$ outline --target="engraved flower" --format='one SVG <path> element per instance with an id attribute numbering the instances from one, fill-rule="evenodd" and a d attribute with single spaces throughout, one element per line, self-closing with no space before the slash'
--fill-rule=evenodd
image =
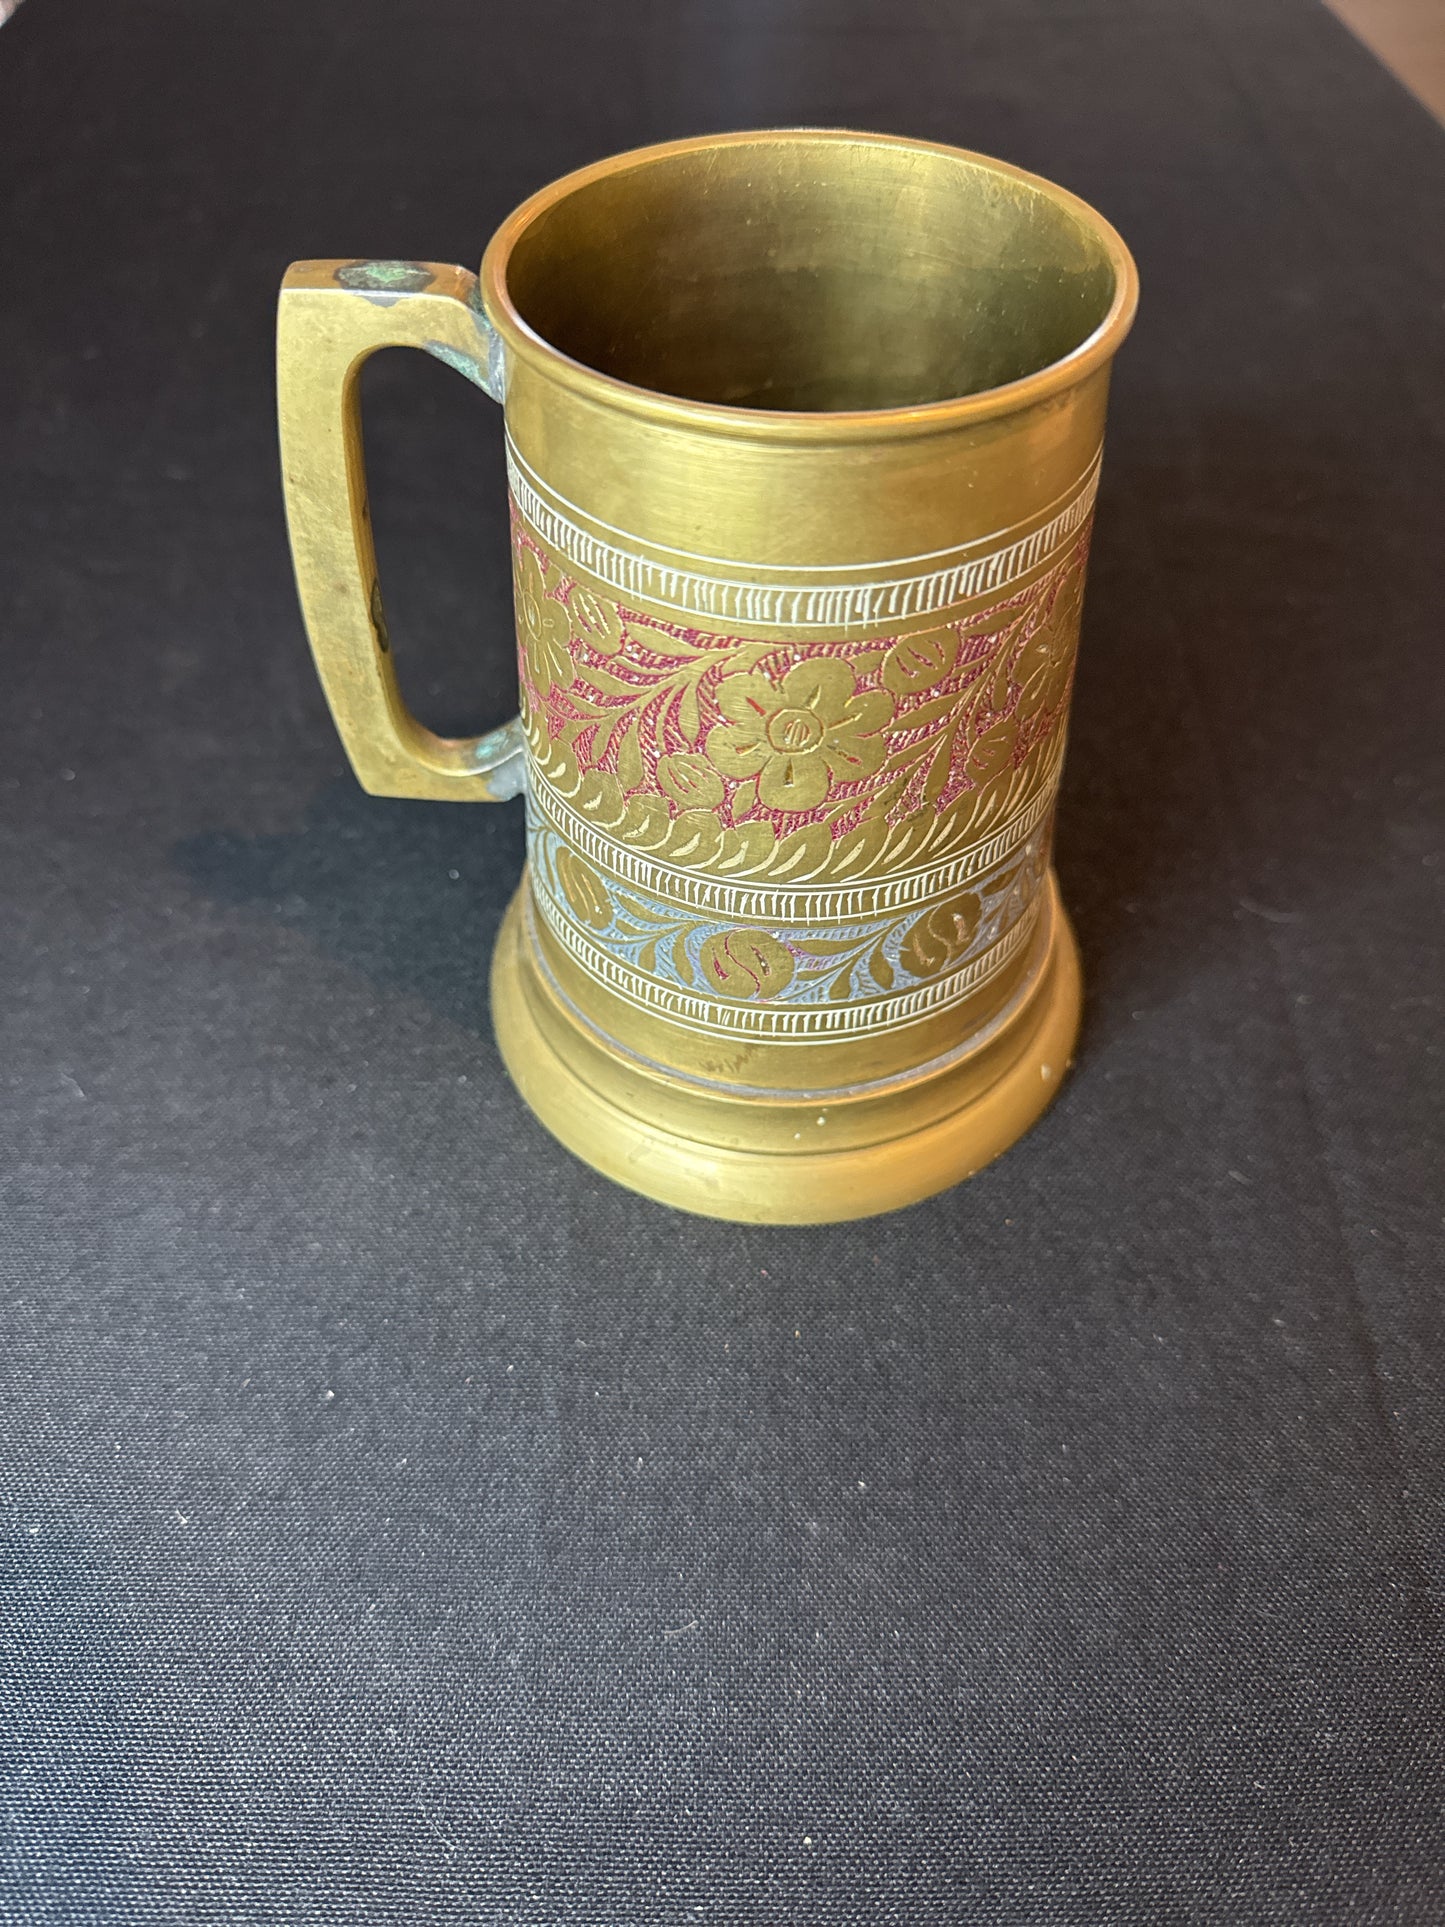
<path id="1" fill-rule="evenodd" d="M 580 920 L 596 929 L 606 929 L 613 920 L 613 907 L 605 886 L 593 870 L 571 849 L 564 846 L 557 851 L 554 861 L 557 878 L 568 903 Z"/>
<path id="2" fill-rule="evenodd" d="M 515 599 L 519 635 L 526 664 L 539 691 L 544 697 L 553 686 L 568 688 L 574 679 L 574 667 L 569 647 L 569 625 L 566 610 L 547 593 L 545 567 L 534 550 L 526 546 L 519 551 L 514 577 Z"/>
<path id="3" fill-rule="evenodd" d="M 926 910 L 914 923 L 904 939 L 899 953 L 902 964 L 915 977 L 930 977 L 956 962 L 967 951 L 978 929 L 981 918 L 981 903 L 977 893 L 964 892 Z"/>
<path id="4" fill-rule="evenodd" d="M 759 800 L 767 808 L 787 812 L 809 811 L 821 804 L 834 784 L 852 782 L 876 773 L 883 761 L 887 744 L 880 733 L 892 716 L 892 700 L 882 691 L 858 692 L 852 668 L 831 657 L 792 666 L 779 683 L 758 672 L 724 678 L 716 695 L 725 720 L 710 731 L 705 749 L 712 765 L 726 777 L 757 779 Z"/>
<path id="5" fill-rule="evenodd" d="M 771 933 L 756 929 L 735 929 L 712 933 L 701 945 L 698 960 L 703 982 L 725 996 L 740 999 L 766 999 L 784 991 L 794 974 L 795 962 L 790 950 Z"/>

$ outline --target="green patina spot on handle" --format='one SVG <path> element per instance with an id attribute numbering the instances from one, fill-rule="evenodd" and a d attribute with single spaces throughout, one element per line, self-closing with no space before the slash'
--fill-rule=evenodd
<path id="1" fill-rule="evenodd" d="M 435 277 L 430 269 L 415 261 L 383 260 L 351 264 L 336 271 L 335 278 L 339 285 L 358 291 L 372 291 L 396 294 L 421 292 L 431 285 Z"/>

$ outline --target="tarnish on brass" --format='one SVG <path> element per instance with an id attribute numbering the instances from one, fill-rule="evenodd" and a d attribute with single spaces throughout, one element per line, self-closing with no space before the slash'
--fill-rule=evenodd
<path id="1" fill-rule="evenodd" d="M 748 1221 L 817 1222 L 893 1209 L 967 1177 L 1029 1127 L 1055 1093 L 1073 1050 L 1080 1000 L 1077 954 L 1048 866 L 1113 356 L 1134 317 L 1134 266 L 1114 231 L 1084 204 L 1038 178 L 961 150 L 870 135 L 804 130 L 677 141 L 569 175 L 516 210 L 489 245 L 480 277 L 430 262 L 307 262 L 289 271 L 280 298 L 279 391 L 288 516 L 307 631 L 340 734 L 363 785 L 380 794 L 487 800 L 527 793 L 528 866 L 493 959 L 493 1012 L 502 1053 L 525 1099 L 563 1143 L 621 1183 L 682 1208 Z M 395 343 L 431 352 L 505 405 L 521 716 L 487 737 L 443 740 L 414 721 L 400 699 L 374 565 L 356 406 L 356 371 L 368 353 Z"/>

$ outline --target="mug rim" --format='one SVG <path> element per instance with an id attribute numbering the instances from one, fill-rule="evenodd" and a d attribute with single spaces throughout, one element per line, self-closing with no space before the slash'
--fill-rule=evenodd
<path id="1" fill-rule="evenodd" d="M 1006 417 L 1073 388 L 1113 357 L 1132 325 L 1138 304 L 1138 273 L 1132 254 L 1114 227 L 1087 202 L 1044 177 L 982 153 L 939 142 L 839 128 L 796 127 L 694 136 L 630 149 L 564 174 L 523 201 L 502 223 L 487 246 L 479 271 L 484 310 L 509 350 L 544 365 L 549 377 L 580 396 L 656 423 L 754 440 L 805 444 L 925 435 Z M 531 327 L 512 301 L 505 274 L 513 250 L 523 233 L 541 216 L 572 193 L 610 175 L 689 152 L 737 145 L 813 142 L 884 147 L 948 156 L 1030 186 L 1078 221 L 1100 242 L 1115 274 L 1109 310 L 1090 334 L 1064 355 L 1015 380 L 968 394 L 927 403 L 875 409 L 802 411 L 761 409 L 692 399 L 628 382 L 571 357 Z"/>

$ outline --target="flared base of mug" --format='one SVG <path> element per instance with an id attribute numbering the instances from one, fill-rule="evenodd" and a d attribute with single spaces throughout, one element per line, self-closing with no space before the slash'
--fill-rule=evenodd
<path id="1" fill-rule="evenodd" d="M 762 1091 L 707 1084 L 642 1059 L 599 1033 L 560 992 L 530 938 L 526 883 L 509 906 L 499 934 L 490 977 L 493 1017 L 502 1057 L 522 1097 L 550 1132 L 588 1165 L 631 1190 L 683 1211 L 738 1222 L 796 1224 L 836 1222 L 887 1213 L 949 1189 L 995 1159 L 1029 1129 L 1054 1098 L 1072 1056 L 1082 1010 L 1078 949 L 1051 874 L 1038 963 L 1022 996 L 979 1038 L 904 1075 L 844 1091 Z"/>

